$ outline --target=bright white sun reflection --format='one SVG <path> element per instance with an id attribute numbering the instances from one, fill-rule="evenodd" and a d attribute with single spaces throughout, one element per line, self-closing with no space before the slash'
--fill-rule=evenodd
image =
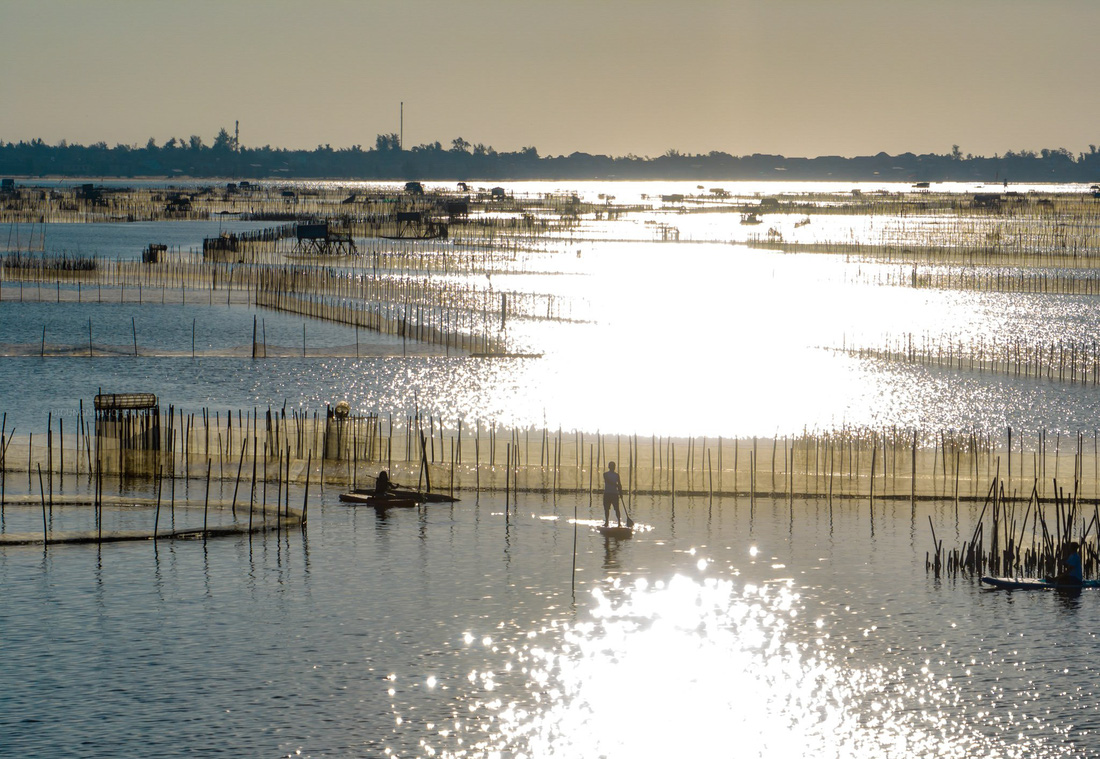
<path id="1" fill-rule="evenodd" d="M 424 746 L 441 757 L 642 757 L 665 756 L 808 757 L 964 757 L 973 755 L 1015 757 L 1042 755 L 1037 746 L 1000 742 L 951 719 L 954 696 L 948 683 L 883 669 L 857 669 L 821 647 L 823 620 L 799 621 L 800 598 L 789 583 L 736 588 L 731 581 L 677 576 L 670 581 L 594 592 L 594 608 L 584 621 L 546 628 L 515 649 L 509 681 L 499 668 L 493 679 L 471 673 L 464 697 L 466 716 L 455 721 L 453 731 L 435 733 L 442 745 Z M 793 625 L 801 624 L 816 633 L 799 643 Z"/>

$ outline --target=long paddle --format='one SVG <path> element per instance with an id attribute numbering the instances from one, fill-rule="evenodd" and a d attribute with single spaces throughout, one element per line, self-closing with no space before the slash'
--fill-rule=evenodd
<path id="1" fill-rule="evenodd" d="M 420 497 L 424 502 L 447 503 L 454 503 L 460 500 L 456 497 L 437 492 L 435 493 L 424 491 L 415 490 L 408 486 L 391 482 L 391 487 L 409 491 L 406 493 L 398 493 L 397 496 L 412 495 Z"/>
<path id="2" fill-rule="evenodd" d="M 627 525 L 628 529 L 632 529 L 634 525 L 634 521 L 630 517 L 626 507 L 625 498 L 624 500 L 621 491 L 619 494 L 619 499 L 622 506 L 624 515 L 627 517 Z"/>

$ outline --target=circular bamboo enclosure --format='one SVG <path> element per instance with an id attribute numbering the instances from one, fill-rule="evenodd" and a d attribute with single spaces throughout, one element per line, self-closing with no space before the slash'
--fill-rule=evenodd
<path id="1" fill-rule="evenodd" d="M 278 503 L 238 503 L 222 501 L 169 500 L 130 497 L 48 496 L 25 495 L 7 498 L 1 508 L 7 529 L 0 534 L 0 545 L 45 545 L 103 543 L 145 540 L 198 540 L 273 531 L 279 532 L 304 525 L 307 512 Z"/>

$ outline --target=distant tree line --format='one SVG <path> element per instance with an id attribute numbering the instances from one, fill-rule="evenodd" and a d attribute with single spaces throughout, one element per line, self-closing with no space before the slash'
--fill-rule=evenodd
<path id="1" fill-rule="evenodd" d="M 705 154 L 688 154 L 673 150 L 654 158 L 630 155 L 617 157 L 576 152 L 559 156 L 542 156 L 531 146 L 514 152 L 498 152 L 491 147 L 456 137 L 446 149 L 439 141 L 403 149 L 397 134 L 379 134 L 373 147 L 365 149 L 360 145 L 335 149 L 326 144 L 310 150 L 241 147 L 224 128 L 209 146 L 196 134 L 187 139 L 173 138 L 159 147 L 151 137 L 144 147 L 100 142 L 86 146 L 62 141 L 52 146 L 39 139 L 15 143 L 0 141 L 0 175 L 15 176 L 239 178 L 243 179 L 312 178 L 383 180 L 509 180 L 656 179 L 711 180 L 762 179 L 865 181 L 1100 182 L 1100 151 L 1095 145 L 1075 156 L 1064 148 L 1014 151 L 991 157 L 963 154 L 956 144 L 948 154 L 880 153 L 872 156 L 803 158 L 761 154 L 737 156 L 715 150 Z"/>

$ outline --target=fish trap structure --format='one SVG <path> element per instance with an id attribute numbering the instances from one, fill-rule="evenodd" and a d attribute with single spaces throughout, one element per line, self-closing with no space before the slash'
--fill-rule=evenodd
<path id="1" fill-rule="evenodd" d="M 444 223 L 429 219 L 427 212 L 416 210 L 411 211 L 398 211 L 395 216 L 397 228 L 393 234 L 385 234 L 381 236 L 391 239 L 446 239 L 448 235 L 448 226 Z"/>
<path id="2" fill-rule="evenodd" d="M 108 394 L 100 393 L 94 397 L 96 452 L 100 467 L 126 474 L 153 474 L 161 463 L 162 438 L 161 433 L 160 410 L 156 395 L 151 393 L 134 393 Z"/>
<path id="3" fill-rule="evenodd" d="M 176 499 L 174 495 L 160 494 L 159 489 L 156 498 L 111 496 L 67 496 L 55 494 L 27 495 L 6 499 L 0 506 L 5 528 L 0 534 L 0 546 L 51 546 L 148 541 L 198 541 L 271 532 L 281 534 L 295 527 L 304 528 L 307 508 L 293 508 L 281 499 L 276 502 L 243 501 L 239 503 L 221 501 Z"/>
<path id="4" fill-rule="evenodd" d="M 296 226 L 296 243 L 294 251 L 295 255 L 338 256 L 356 255 L 358 251 L 349 229 L 339 226 L 328 221 L 316 223 L 301 223 Z"/>
<path id="5" fill-rule="evenodd" d="M 203 242 L 203 262 L 208 264 L 221 263 L 257 263 L 273 257 L 281 240 L 296 236 L 296 224 L 286 224 L 280 226 L 239 233 L 223 233 L 217 237 L 205 238 Z"/>
<path id="6" fill-rule="evenodd" d="M 334 406 L 327 406 L 324 433 L 322 457 L 327 460 L 340 460 L 372 462 L 381 460 L 383 437 L 378 414 L 352 415 L 350 405 L 345 401 L 340 401 Z"/>

